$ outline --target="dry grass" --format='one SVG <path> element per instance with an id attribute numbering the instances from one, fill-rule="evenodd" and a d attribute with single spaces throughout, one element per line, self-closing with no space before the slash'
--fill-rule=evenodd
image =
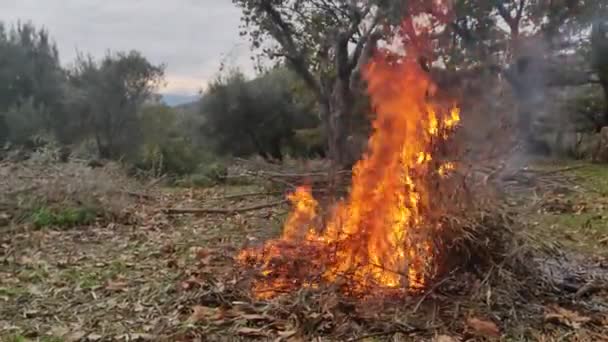
<path id="1" fill-rule="evenodd" d="M 138 187 L 135 181 L 127 177 L 123 169 L 117 164 L 110 163 L 102 168 L 91 168 L 84 164 L 76 162 L 64 163 L 53 163 L 33 159 L 22 163 L 8 163 L 0 164 L 0 205 L 16 220 L 22 219 L 33 211 L 40 208 L 89 208 L 108 218 L 116 219 L 122 217 L 127 209 L 134 203 L 132 195 Z"/>

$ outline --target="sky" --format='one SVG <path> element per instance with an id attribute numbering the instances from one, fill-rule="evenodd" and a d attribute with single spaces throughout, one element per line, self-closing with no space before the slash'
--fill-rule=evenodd
<path id="1" fill-rule="evenodd" d="M 230 0 L 26 0 L 0 0 L 0 22 L 13 23 L 19 21 L 30 21 L 36 25 L 45 27 L 58 45 L 62 64 L 69 65 L 79 52 L 91 54 L 96 57 L 101 57 L 108 51 L 119 51 L 138 50 L 153 63 L 165 63 L 167 86 L 160 92 L 183 95 L 194 95 L 208 82 L 216 76 L 220 65 L 224 61 L 228 66 L 239 67 L 247 73 L 252 72 L 253 66 L 250 60 L 251 53 L 247 40 L 238 36 L 240 13 Z"/>

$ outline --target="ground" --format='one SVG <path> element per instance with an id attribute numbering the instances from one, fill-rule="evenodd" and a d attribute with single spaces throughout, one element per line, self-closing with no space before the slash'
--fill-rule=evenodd
<path id="1" fill-rule="evenodd" d="M 0 341 L 155 340 L 205 339 L 207 333 L 228 328 L 235 337 L 222 340 L 260 337 L 259 330 L 247 326 L 247 319 L 264 319 L 250 315 L 234 327 L 216 327 L 196 317 L 208 315 L 200 302 L 207 285 L 198 287 L 196 283 L 224 272 L 223 267 L 231 267 L 228 262 L 201 272 L 211 274 L 206 278 L 195 271 L 223 258 L 229 260 L 241 247 L 278 235 L 289 207 L 285 204 L 242 213 L 190 215 L 168 215 L 162 210 L 169 207 L 226 208 L 243 207 L 280 200 L 280 195 L 260 195 L 232 199 L 229 195 L 267 191 L 258 185 L 218 185 L 210 188 L 173 188 L 156 186 L 135 200 L 128 219 L 98 220 L 94 223 L 67 227 L 35 226 L 27 219 L 0 222 Z M 548 194 L 538 194 L 522 202 L 513 199 L 520 216 L 530 223 L 533 234 L 545 242 L 585 260 L 601 263 L 608 253 L 608 166 L 561 162 L 539 164 L 552 178 L 556 190 Z M 586 328 L 587 319 L 566 318 L 573 311 L 561 311 L 557 319 L 526 327 L 527 335 L 547 340 L 599 340 L 602 336 Z M 427 332 L 424 338 L 412 336 L 411 340 L 457 341 L 463 335 L 462 323 L 454 325 L 458 331 Z M 503 340 L 518 341 L 520 332 L 512 327 L 505 328 L 499 323 Z M 357 340 L 378 341 L 391 336 L 370 334 Z M 486 320 L 472 320 L 468 326 L 483 331 Z M 285 334 L 283 340 L 297 340 L 294 334 Z M 567 183 L 574 185 L 560 191 L 559 187 Z M 213 282 L 217 288 L 225 285 Z M 399 340 L 396 331 L 393 340 Z"/>

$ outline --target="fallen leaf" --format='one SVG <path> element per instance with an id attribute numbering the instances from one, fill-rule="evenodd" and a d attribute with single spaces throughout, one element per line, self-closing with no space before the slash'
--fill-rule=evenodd
<path id="1" fill-rule="evenodd" d="M 264 336 L 265 334 L 262 329 L 257 328 L 241 327 L 242 328 L 238 328 L 236 331 L 239 335 L 252 336 Z"/>
<path id="2" fill-rule="evenodd" d="M 50 332 L 52 335 L 62 337 L 68 335 L 70 331 L 69 328 L 68 328 L 64 326 L 55 326 L 50 329 Z"/>
<path id="3" fill-rule="evenodd" d="M 270 318 L 268 316 L 257 314 L 243 314 L 245 315 L 240 315 L 240 318 L 244 319 L 248 321 L 269 320 L 268 319 Z"/>
<path id="4" fill-rule="evenodd" d="M 157 336 L 149 334 L 139 333 L 135 333 L 133 334 L 127 334 L 121 335 L 117 337 L 118 340 L 133 341 L 151 341 L 156 340 Z"/>
<path id="5" fill-rule="evenodd" d="M 161 252 L 165 254 L 171 254 L 175 252 L 175 248 L 174 244 L 169 242 L 170 243 L 167 243 L 161 247 Z"/>
<path id="6" fill-rule="evenodd" d="M 105 288 L 106 290 L 113 291 L 125 291 L 128 284 L 126 281 L 115 281 L 109 280 L 106 285 Z"/>
<path id="7" fill-rule="evenodd" d="M 434 342 L 458 342 L 459 340 L 451 336 L 447 335 L 440 335 L 435 338 Z"/>
<path id="8" fill-rule="evenodd" d="M 473 329 L 478 335 L 482 335 L 488 337 L 499 337 L 500 333 L 499 329 L 495 323 L 490 321 L 478 319 L 479 318 L 469 318 L 467 321 L 467 325 Z"/>
<path id="9" fill-rule="evenodd" d="M 278 333 L 279 337 L 280 337 L 284 339 L 289 339 L 293 337 L 297 334 L 297 330 L 288 330 L 284 331 L 279 331 Z"/>
<path id="10" fill-rule="evenodd" d="M 83 331 L 77 330 L 78 331 L 74 331 L 65 336 L 65 341 L 68 342 L 72 342 L 81 341 L 86 335 L 87 334 Z"/>
<path id="11" fill-rule="evenodd" d="M 546 322 L 557 323 L 576 329 L 580 328 L 584 324 L 592 320 L 589 317 L 583 316 L 578 313 L 561 307 L 557 305 L 547 306 L 544 318 Z"/>
<path id="12" fill-rule="evenodd" d="M 88 341 L 93 341 L 93 342 L 101 340 L 102 337 L 104 337 L 98 334 L 92 333 L 88 335 L 86 337 Z"/>
<path id="13" fill-rule="evenodd" d="M 217 318 L 218 314 L 218 310 L 215 308 L 208 307 L 199 305 L 197 305 L 192 308 L 193 312 L 192 313 L 188 319 L 191 323 L 194 323 L 206 321 L 213 318 Z"/>

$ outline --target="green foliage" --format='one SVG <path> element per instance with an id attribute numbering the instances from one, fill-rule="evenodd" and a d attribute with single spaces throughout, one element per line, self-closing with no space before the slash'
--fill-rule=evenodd
<path id="1" fill-rule="evenodd" d="M 8 109 L 3 116 L 8 131 L 7 140 L 15 144 L 24 144 L 32 140 L 37 135 L 43 132 L 45 128 L 44 119 L 49 113 L 41 106 L 43 105 L 37 106 L 32 97 L 20 104 L 15 104 Z"/>
<path id="2" fill-rule="evenodd" d="M 184 186 L 207 187 L 227 182 L 227 177 L 228 171 L 226 165 L 220 161 L 213 161 L 215 162 L 201 163 L 195 173 L 192 174 L 179 181 L 178 184 Z"/>
<path id="3" fill-rule="evenodd" d="M 565 109 L 571 116 L 571 121 L 575 124 L 577 131 L 592 131 L 602 127 L 602 117 L 605 106 L 605 100 L 602 93 L 595 89 L 587 87 L 573 96 L 573 98 L 569 98 L 564 105 Z"/>
<path id="4" fill-rule="evenodd" d="M 8 336 L 7 338 L 7 342 L 28 342 L 28 341 L 24 336 L 19 334 L 14 334 L 16 335 Z"/>
<path id="5" fill-rule="evenodd" d="M 42 228 L 54 226 L 67 228 L 82 225 L 86 225 L 94 222 L 97 216 L 96 211 L 89 208 L 80 207 L 76 208 L 67 208 L 59 210 L 46 207 L 41 207 L 32 213 L 31 220 L 36 228 Z"/>
<path id="6" fill-rule="evenodd" d="M 95 137 L 99 156 L 103 158 L 119 158 L 136 152 L 141 138 L 140 124 L 137 114 L 147 100 L 151 98 L 153 92 L 163 79 L 165 67 L 152 65 L 146 58 L 136 51 L 125 53 L 108 54 L 99 62 L 94 61 L 91 57 L 86 58 L 81 55 L 76 62 L 76 66 L 69 72 L 69 90 L 74 94 L 70 101 L 69 106 L 73 112 L 80 114 L 79 125 L 73 126 L 82 132 Z"/>
<path id="7" fill-rule="evenodd" d="M 309 126 L 317 120 L 310 111 L 310 103 L 293 94 L 288 72 L 283 69 L 276 69 L 250 81 L 246 80 L 243 74 L 238 71 L 233 71 L 226 76 L 218 78 L 210 87 L 203 99 L 201 109 L 205 119 L 203 127 L 203 134 L 208 137 L 217 153 L 244 156 L 256 154 L 269 159 L 282 159 L 281 148 L 289 143 L 297 126 Z"/>
<path id="8" fill-rule="evenodd" d="M 177 114 L 175 110 L 166 106 L 162 105 L 160 106 L 148 106 L 143 109 L 140 116 L 141 127 L 143 139 L 142 149 L 136 163 L 139 168 L 152 171 L 155 176 L 159 176 L 166 173 L 177 175 L 182 175 L 192 173 L 203 159 L 203 155 L 191 141 L 187 135 L 184 136 L 180 130 Z"/>
<path id="9" fill-rule="evenodd" d="M 325 145 L 326 140 L 320 127 L 317 128 L 296 130 L 294 137 L 290 146 L 290 155 L 297 157 L 324 157 Z"/>
<path id="10" fill-rule="evenodd" d="M 52 130 L 65 124 L 59 120 L 62 109 L 62 102 L 63 94 L 62 85 L 65 80 L 65 74 L 60 65 L 56 46 L 52 43 L 47 31 L 43 29 L 38 29 L 29 23 L 17 25 L 8 30 L 0 22 L 0 116 L 4 115 L 6 122 L 0 126 L 0 141 L 10 141 L 14 143 L 23 143 L 30 136 L 44 130 Z"/>

